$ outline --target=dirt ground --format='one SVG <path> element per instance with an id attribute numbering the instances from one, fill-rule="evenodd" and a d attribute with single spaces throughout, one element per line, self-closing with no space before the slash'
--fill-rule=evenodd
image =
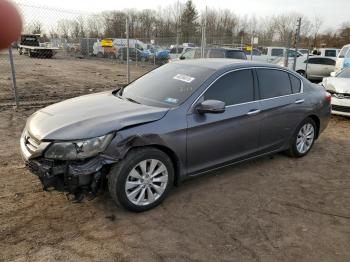
<path id="1" fill-rule="evenodd" d="M 45 103 L 85 93 L 108 89 L 125 82 L 125 66 L 109 62 L 60 58 L 49 60 L 34 59 L 28 62 L 28 57 L 17 58 L 19 90 L 22 100 L 39 102 L 22 105 L 17 111 L 9 105 L 12 93 L 6 66 L 0 66 L 0 186 L 0 261 L 262 261 L 271 262 L 289 261 L 346 262 L 350 259 L 350 119 L 333 116 L 328 128 L 321 136 L 308 156 L 300 159 L 292 159 L 280 154 L 220 170 L 191 180 L 172 190 L 168 198 L 158 207 L 148 212 L 137 214 L 131 213 L 116 207 L 106 192 L 92 201 L 75 204 L 67 201 L 64 194 L 56 192 L 43 192 L 37 178 L 24 167 L 19 152 L 19 138 L 27 117 Z M 149 67 L 139 68 L 133 67 L 132 75 L 142 74 Z M 36 66 L 27 67 L 31 63 Z"/>

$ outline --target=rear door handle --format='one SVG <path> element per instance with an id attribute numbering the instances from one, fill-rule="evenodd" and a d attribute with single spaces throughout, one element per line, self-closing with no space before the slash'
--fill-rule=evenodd
<path id="1" fill-rule="evenodd" d="M 250 116 L 253 115 L 257 114 L 261 112 L 262 111 L 258 109 L 255 109 L 251 110 L 246 114 Z"/>
<path id="2" fill-rule="evenodd" d="M 301 104 L 306 100 L 302 99 L 298 99 L 300 100 L 296 100 L 295 103 L 296 104 Z"/>

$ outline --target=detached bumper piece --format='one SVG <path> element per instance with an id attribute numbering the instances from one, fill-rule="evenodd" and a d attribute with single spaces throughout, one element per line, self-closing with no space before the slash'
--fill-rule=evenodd
<path id="1" fill-rule="evenodd" d="M 56 190 L 62 192 L 67 192 L 67 197 L 74 202 L 79 202 L 84 199 L 85 195 L 90 200 L 95 197 L 99 189 L 103 186 L 108 170 L 109 165 L 115 162 L 99 156 L 88 160 L 78 161 L 57 161 L 45 159 L 35 159 L 29 160 L 26 164 L 32 173 L 38 176 L 43 186 L 43 190 L 48 191 Z"/>

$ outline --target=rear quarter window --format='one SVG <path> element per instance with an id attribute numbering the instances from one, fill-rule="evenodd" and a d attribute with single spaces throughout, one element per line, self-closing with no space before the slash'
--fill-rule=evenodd
<path id="1" fill-rule="evenodd" d="M 301 92 L 301 80 L 295 76 L 291 74 L 289 74 L 290 81 L 291 83 L 292 91 L 293 93 L 297 93 Z"/>

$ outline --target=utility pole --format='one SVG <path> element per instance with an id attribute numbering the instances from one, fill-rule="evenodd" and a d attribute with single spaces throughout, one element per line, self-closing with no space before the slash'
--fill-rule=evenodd
<path id="1" fill-rule="evenodd" d="M 294 56 L 294 60 L 293 69 L 295 72 L 296 67 L 297 53 L 298 49 L 298 45 L 300 36 L 301 22 L 301 16 L 298 20 L 297 25 L 295 37 L 294 42 L 295 51 Z"/>
<path id="2" fill-rule="evenodd" d="M 293 36 L 293 32 L 291 31 L 288 38 L 287 47 L 284 59 L 284 67 L 288 68 L 289 58 L 288 56 L 291 45 L 291 40 Z"/>

